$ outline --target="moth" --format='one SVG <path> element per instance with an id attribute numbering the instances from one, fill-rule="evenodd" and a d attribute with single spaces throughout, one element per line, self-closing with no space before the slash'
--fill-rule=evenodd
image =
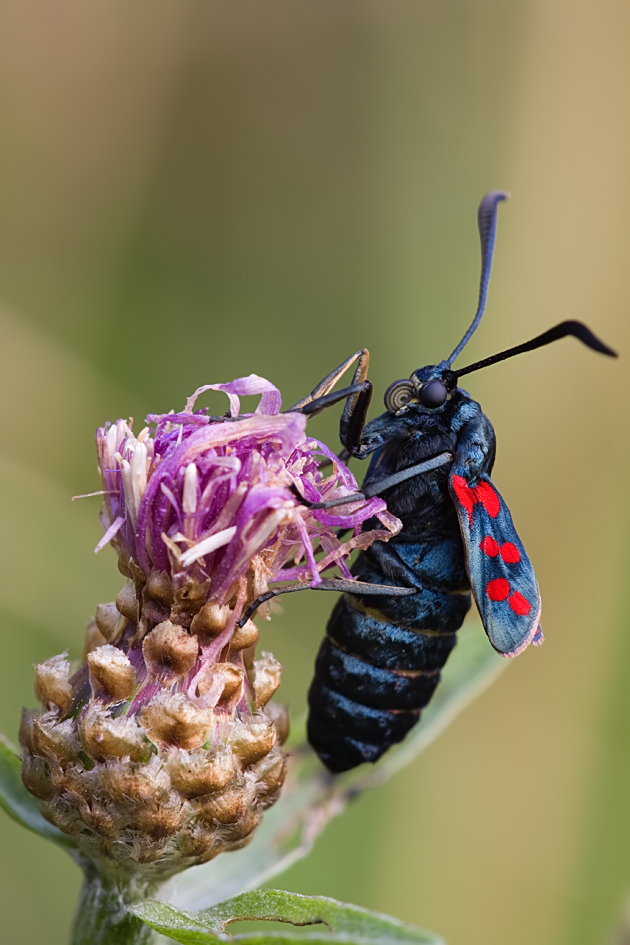
<path id="1" fill-rule="evenodd" d="M 496 446 L 494 427 L 480 406 L 459 384 L 460 377 L 571 335 L 598 353 L 617 356 L 581 322 L 565 321 L 529 341 L 457 370 L 452 367 L 481 321 L 485 309 L 495 240 L 498 205 L 508 196 L 501 191 L 484 195 L 477 213 L 482 257 L 478 306 L 472 323 L 450 357 L 438 364 L 425 366 L 389 386 L 384 395 L 385 413 L 366 423 L 373 385 L 367 380 L 369 355 L 365 349 L 352 355 L 292 409 L 312 414 L 341 399 L 346 400 L 340 424 L 341 458 L 371 459 L 361 490 L 353 500 L 376 495 L 386 498 L 388 510 L 402 520 L 403 529 L 386 543 L 378 541 L 360 554 L 351 571 L 356 581 L 325 581 L 320 589 L 345 591 L 332 612 L 318 655 L 309 695 L 308 738 L 320 759 L 334 773 L 376 760 L 415 725 L 439 683 L 440 674 L 474 598 L 491 645 L 501 656 L 516 657 L 531 643 L 542 644 L 540 596 L 534 570 L 513 523 L 509 509 L 491 478 Z M 335 383 L 351 365 L 356 364 L 352 386 L 332 393 Z"/>

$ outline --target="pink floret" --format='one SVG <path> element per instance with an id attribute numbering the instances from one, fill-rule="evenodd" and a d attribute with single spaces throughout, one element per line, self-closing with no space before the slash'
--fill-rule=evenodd
<path id="1" fill-rule="evenodd" d="M 184 412 L 148 416 L 149 426 L 136 438 L 128 424 L 121 420 L 97 430 L 96 441 L 104 492 L 101 519 L 106 535 L 121 557 L 121 570 L 138 568 L 147 576 L 153 571 L 167 571 L 176 589 L 192 582 L 207 585 L 207 599 L 223 604 L 246 573 L 256 575 L 257 593 L 264 593 L 272 582 L 298 579 L 315 585 L 322 581 L 321 573 L 336 566 L 343 577 L 349 577 L 348 558 L 355 548 L 366 548 L 376 540 L 387 540 L 400 531 L 401 522 L 387 511 L 385 501 L 376 497 L 324 510 L 310 509 L 306 503 L 328 502 L 357 492 L 357 483 L 351 472 L 324 444 L 306 435 L 306 417 L 298 413 L 280 414 L 281 400 L 279 389 L 263 378 L 253 375 L 229 383 L 201 387 L 188 400 Z M 217 418 L 194 408 L 198 395 L 209 389 L 226 392 L 230 402 L 230 416 Z M 240 414 L 240 395 L 262 395 L 254 414 Z M 364 522 L 375 517 L 383 527 L 361 531 Z"/>

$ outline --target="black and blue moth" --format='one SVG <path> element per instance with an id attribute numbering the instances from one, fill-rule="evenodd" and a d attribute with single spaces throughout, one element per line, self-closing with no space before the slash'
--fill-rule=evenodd
<path id="1" fill-rule="evenodd" d="M 311 415 L 340 400 L 346 400 L 340 426 L 343 457 L 372 458 L 358 498 L 377 495 L 386 499 L 388 510 L 402 520 L 403 529 L 386 543 L 378 541 L 360 554 L 352 569 L 355 580 L 322 582 L 320 589 L 345 591 L 332 612 L 317 659 L 309 696 L 308 739 L 324 764 L 335 773 L 378 759 L 392 744 L 400 742 L 417 722 L 440 680 L 440 674 L 474 596 L 489 642 L 504 657 L 515 657 L 530 644 L 541 644 L 540 597 L 534 571 L 512 521 L 510 511 L 490 478 L 495 456 L 495 434 L 489 418 L 458 382 L 461 376 L 572 334 L 598 353 L 616 355 L 578 321 L 564 321 L 530 341 L 455 371 L 452 366 L 479 324 L 485 308 L 496 229 L 497 207 L 507 194 L 492 191 L 482 199 L 478 214 L 482 256 L 479 302 L 473 322 L 448 360 L 413 371 L 410 378 L 393 382 L 384 394 L 385 413 L 366 423 L 372 388 L 367 376 L 369 353 L 364 349 L 351 356 L 293 408 Z M 333 393 L 335 383 L 352 363 L 357 363 L 352 386 Z"/>

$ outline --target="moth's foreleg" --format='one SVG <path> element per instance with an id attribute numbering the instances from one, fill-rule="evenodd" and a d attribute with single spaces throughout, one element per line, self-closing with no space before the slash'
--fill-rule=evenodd
<path id="1" fill-rule="evenodd" d="M 366 452 L 361 442 L 371 397 L 371 384 L 369 389 L 348 399 L 345 406 L 340 423 L 340 438 L 344 447 L 351 456 L 362 457 Z M 369 352 L 365 348 L 359 357 L 353 380 L 354 383 L 367 382 L 367 375 L 369 363 Z"/>
<path id="2" fill-rule="evenodd" d="M 353 363 L 358 360 L 358 364 L 353 377 L 353 386 L 366 380 L 369 361 L 369 352 L 364 348 L 352 355 L 316 385 L 312 392 L 294 404 L 287 412 L 304 412 L 302 408 L 329 394 L 336 383 Z"/>
<path id="3" fill-rule="evenodd" d="M 296 412 L 309 416 L 313 416 L 319 413 L 326 408 L 353 396 L 367 394 L 371 397 L 371 383 L 368 381 L 363 381 L 349 386 L 338 391 L 334 391 L 316 398 L 299 407 L 293 407 L 285 413 Z"/>

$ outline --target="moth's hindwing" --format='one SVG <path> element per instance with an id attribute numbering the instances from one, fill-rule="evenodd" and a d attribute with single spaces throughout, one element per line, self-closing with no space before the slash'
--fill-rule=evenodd
<path id="1" fill-rule="evenodd" d="M 472 488 L 467 480 L 464 469 L 455 467 L 450 471 L 449 488 L 456 507 L 467 559 L 467 568 L 474 597 L 490 642 L 497 652 L 506 657 L 516 656 L 532 642 L 539 644 L 543 638 L 538 624 L 541 606 L 538 587 L 533 568 L 513 524 L 509 509 L 487 475 L 482 475 L 477 485 Z"/>

